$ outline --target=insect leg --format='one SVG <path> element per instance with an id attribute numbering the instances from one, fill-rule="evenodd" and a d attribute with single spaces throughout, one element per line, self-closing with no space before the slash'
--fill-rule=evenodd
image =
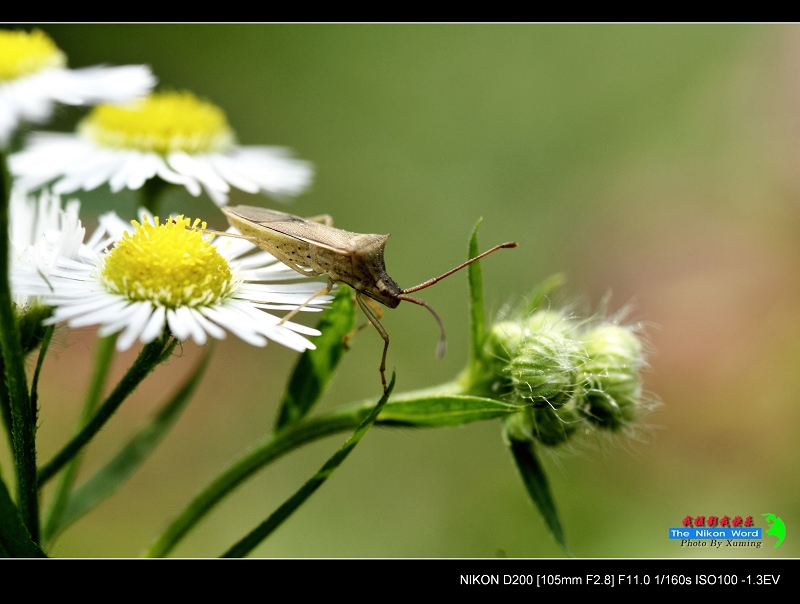
<path id="1" fill-rule="evenodd" d="M 366 322 L 364 323 L 347 334 L 342 339 L 342 345 L 347 349 L 349 340 L 353 338 L 358 333 L 371 323 Z M 383 319 L 383 311 L 381 307 L 370 298 L 365 298 L 364 300 L 370 307 L 378 320 Z"/>
<path id="2" fill-rule="evenodd" d="M 379 369 L 381 376 L 382 383 L 385 395 L 387 392 L 387 385 L 385 377 L 386 362 L 386 358 L 389 342 L 389 338 L 388 334 L 381 324 L 379 320 L 365 303 L 360 293 L 356 291 L 356 299 L 359 305 L 369 320 L 377 330 L 384 341 L 384 346 L 381 363 Z"/>
<path id="3" fill-rule="evenodd" d="M 332 290 L 334 284 L 333 280 L 329 278 L 326 286 L 312 294 L 309 298 L 287 315 L 282 318 L 278 325 L 282 325 L 293 317 L 313 300 L 321 295 L 324 295 L 328 293 Z"/>

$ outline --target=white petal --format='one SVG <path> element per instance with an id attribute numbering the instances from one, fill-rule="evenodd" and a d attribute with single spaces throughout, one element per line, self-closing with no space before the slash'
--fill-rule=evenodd
<path id="1" fill-rule="evenodd" d="M 196 197 L 199 196 L 202 191 L 200 184 L 193 178 L 189 176 L 180 174 L 170 169 L 164 160 L 159 156 L 159 162 L 157 165 L 157 175 L 166 181 L 174 184 L 178 184 L 184 186 L 188 190 L 190 194 Z"/>
<path id="2" fill-rule="evenodd" d="M 108 323 L 124 314 L 130 303 L 126 300 L 118 299 L 114 300 L 110 296 L 92 305 L 85 304 L 67 305 L 57 306 L 51 319 L 55 322 L 68 321 L 71 327 L 83 327 L 100 323 Z M 58 301 L 50 301 L 51 304 L 58 304 Z"/>
<path id="3" fill-rule="evenodd" d="M 97 154 L 81 165 L 74 165 L 67 167 L 64 171 L 65 175 L 54 183 L 52 187 L 55 192 L 62 193 L 70 193 L 80 189 L 93 190 L 111 178 L 122 170 L 128 160 L 129 155 L 123 152 L 103 150 L 98 149 Z"/>
<path id="4" fill-rule="evenodd" d="M 217 205 L 224 205 L 227 201 L 227 194 L 230 189 L 229 185 L 218 175 L 205 155 L 189 155 L 183 152 L 173 152 L 167 155 L 167 164 L 178 173 L 192 178 L 198 181 Z"/>
<path id="5" fill-rule="evenodd" d="M 296 195 L 304 191 L 310 184 L 313 177 L 313 167 L 311 163 L 290 157 L 289 150 L 281 147 L 255 146 L 239 146 L 227 151 L 227 167 L 257 182 L 263 191 L 277 195 Z"/>
<path id="6" fill-rule="evenodd" d="M 307 335 L 316 336 L 321 335 L 321 332 L 317 329 L 310 327 L 297 323 L 289 321 L 282 324 L 286 327 L 286 328 L 298 333 L 302 333 Z"/>
<path id="7" fill-rule="evenodd" d="M 153 311 L 153 307 L 148 303 L 143 303 L 137 307 L 137 311 L 129 320 L 128 325 L 119 337 L 117 341 L 117 350 L 122 351 L 126 350 L 133 345 L 148 325 L 148 321 Z"/>
<path id="8" fill-rule="evenodd" d="M 225 328 L 241 339 L 253 345 L 260 346 L 266 346 L 267 340 L 252 329 L 252 326 L 247 323 L 246 318 L 240 316 L 234 312 L 230 312 L 227 308 L 221 309 L 212 307 L 197 309 L 209 319 L 219 325 Z"/>
<path id="9" fill-rule="evenodd" d="M 194 318 L 205 331 L 212 337 L 219 339 L 224 339 L 227 333 L 220 327 L 206 318 L 199 309 L 192 309 L 192 314 Z"/>
<path id="10" fill-rule="evenodd" d="M 258 193 L 260 186 L 257 181 L 244 174 L 245 170 L 241 169 L 235 160 L 223 154 L 214 154 L 209 156 L 209 160 L 218 174 L 226 181 L 236 188 L 251 193 Z"/>
<path id="11" fill-rule="evenodd" d="M 146 344 L 153 341 L 157 338 L 161 336 L 166 325 L 166 309 L 162 306 L 156 306 L 145 327 L 140 336 L 140 341 Z"/>
<path id="12" fill-rule="evenodd" d="M 277 325 L 281 320 L 272 315 L 257 310 L 245 303 L 240 302 L 236 300 L 230 300 L 226 307 L 230 309 L 234 309 L 241 315 L 247 318 L 251 322 L 252 328 L 256 329 L 271 340 L 298 351 L 302 351 L 309 348 L 314 350 L 315 346 L 312 343 L 290 330 L 284 325 Z"/>
<path id="13" fill-rule="evenodd" d="M 107 176 L 107 181 L 112 193 L 117 193 L 126 187 L 129 178 L 134 174 L 141 171 L 142 166 L 147 164 L 144 154 L 127 152 L 118 154 L 118 160 L 113 172 Z"/>
<path id="14" fill-rule="evenodd" d="M 20 122 L 25 121 L 37 123 L 46 121 L 53 113 L 55 101 L 77 105 L 109 101 L 124 101 L 145 95 L 157 82 L 147 66 L 105 67 L 101 66 L 74 70 L 59 68 L 46 69 L 33 74 L 0 84 L 0 146 L 5 147 Z"/>
<path id="15" fill-rule="evenodd" d="M 54 98 L 58 101 L 66 104 L 79 105 L 101 102 L 119 102 L 141 97 L 152 89 L 157 82 L 149 67 L 141 65 L 130 65 L 117 67 L 97 66 L 71 70 L 66 69 L 54 70 L 51 77 L 54 81 L 52 85 Z"/>
<path id="16" fill-rule="evenodd" d="M 151 306 L 149 302 L 133 302 L 111 319 L 102 324 L 99 330 L 99 335 L 104 336 L 118 332 L 127 326 L 129 322 L 140 314 L 145 314 L 141 307 L 143 306 L 149 310 Z"/>
<path id="17" fill-rule="evenodd" d="M 170 329 L 175 337 L 182 341 L 187 339 L 191 336 L 198 344 L 204 344 L 206 340 L 205 334 L 194 319 L 189 309 L 184 306 L 173 309 L 168 309 L 166 315 Z"/>

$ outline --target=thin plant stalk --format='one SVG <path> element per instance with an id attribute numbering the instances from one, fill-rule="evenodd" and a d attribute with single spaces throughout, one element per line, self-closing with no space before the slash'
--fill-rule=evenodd
<path id="1" fill-rule="evenodd" d="M 129 370 L 86 426 L 46 464 L 38 472 L 38 483 L 40 488 L 50 479 L 80 451 L 82 447 L 90 441 L 119 407 L 133 390 L 142 382 L 153 369 L 168 356 L 177 344 L 177 340 L 168 331 L 160 339 L 145 345 L 137 359 Z"/>
<path id="2" fill-rule="evenodd" d="M 257 471 L 295 449 L 325 437 L 342 432 L 355 430 L 375 407 L 375 402 L 365 401 L 343 409 L 332 411 L 288 425 L 270 436 L 235 462 L 214 480 L 189 503 L 142 555 L 146 557 L 162 557 L 169 553 L 190 530 L 217 504 Z M 461 425 L 468 422 L 499 417 L 518 411 L 517 407 L 488 399 L 466 396 L 460 393 L 460 385 L 454 382 L 435 388 L 400 394 L 384 407 L 375 424 L 391 427 L 428 427 L 448 425 Z M 426 414 L 431 409 L 438 410 L 433 419 Z"/>
<path id="3" fill-rule="evenodd" d="M 23 521 L 35 543 L 39 542 L 39 524 L 38 493 L 36 477 L 36 444 L 35 440 L 36 422 L 35 410 L 31 408 L 18 325 L 14 316 L 8 271 L 9 265 L 9 183 L 5 155 L 0 151 L 0 241 L 0 347 L 8 392 L 11 420 L 11 437 L 17 481 L 17 504 Z"/>
<path id="4" fill-rule="evenodd" d="M 317 491 L 343 462 L 374 423 L 379 413 L 387 402 L 395 384 L 395 373 L 392 377 L 385 393 L 368 415 L 360 422 L 358 427 L 339 450 L 334 453 L 314 476 L 310 479 L 294 494 L 288 499 L 263 522 L 224 553 L 222 557 L 242 557 L 248 554 L 259 544 L 270 535 L 300 507 L 312 494 Z"/>
<path id="5" fill-rule="evenodd" d="M 106 384 L 114 355 L 117 336 L 116 334 L 98 339 L 93 371 L 82 409 L 74 431 L 76 435 L 88 424 L 97 407 Z M 45 517 L 43 528 L 43 536 L 46 541 L 50 540 L 56 532 L 60 522 L 81 463 L 82 453 L 78 453 L 65 467 L 59 476 L 52 498 L 51 503 Z"/>
<path id="6" fill-rule="evenodd" d="M 294 449 L 324 437 L 346 431 L 355 430 L 374 407 L 374 403 L 357 408 L 351 408 L 328 413 L 301 423 L 291 425 L 272 435 L 265 441 L 236 462 L 213 481 L 173 520 L 167 528 L 143 554 L 143 557 L 162 557 L 169 553 L 200 519 L 224 497 L 254 473 L 268 464 Z"/>

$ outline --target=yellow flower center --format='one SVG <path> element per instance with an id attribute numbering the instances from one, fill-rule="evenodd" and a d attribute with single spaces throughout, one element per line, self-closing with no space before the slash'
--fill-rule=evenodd
<path id="1" fill-rule="evenodd" d="M 20 30 L 0 31 L 0 82 L 11 80 L 50 68 L 66 66 L 66 56 L 58 48 L 49 36 L 39 30 L 28 32 Z"/>
<path id="2" fill-rule="evenodd" d="M 223 150 L 233 144 L 234 136 L 223 111 L 213 104 L 199 99 L 190 92 L 153 93 L 147 97 L 123 106 L 97 105 L 78 127 L 79 131 L 102 146 L 120 149 L 133 149 L 158 153 L 163 155 L 175 151 L 182 151 L 192 154 L 208 153 Z"/>
<path id="3" fill-rule="evenodd" d="M 193 307 L 210 305 L 229 295 L 231 291 L 232 273 L 228 261 L 206 240 L 198 229 L 207 227 L 196 218 L 192 224 L 188 218 L 179 216 L 162 224 L 155 217 L 155 224 L 131 222 L 136 228 L 132 234 L 126 233 L 106 259 L 101 273 L 106 286 L 112 292 L 121 294 L 130 300 L 145 301 L 171 309 L 183 306 Z"/>

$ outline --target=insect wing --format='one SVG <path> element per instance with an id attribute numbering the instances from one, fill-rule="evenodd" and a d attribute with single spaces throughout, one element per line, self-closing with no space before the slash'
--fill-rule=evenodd
<path id="1" fill-rule="evenodd" d="M 225 207 L 221 209 L 228 217 L 230 222 L 240 230 L 244 229 L 253 230 L 249 225 L 257 225 L 274 232 L 315 246 L 322 247 L 334 253 L 348 254 L 351 250 L 347 243 L 353 234 L 290 214 L 257 207 L 240 205 L 235 207 Z"/>

